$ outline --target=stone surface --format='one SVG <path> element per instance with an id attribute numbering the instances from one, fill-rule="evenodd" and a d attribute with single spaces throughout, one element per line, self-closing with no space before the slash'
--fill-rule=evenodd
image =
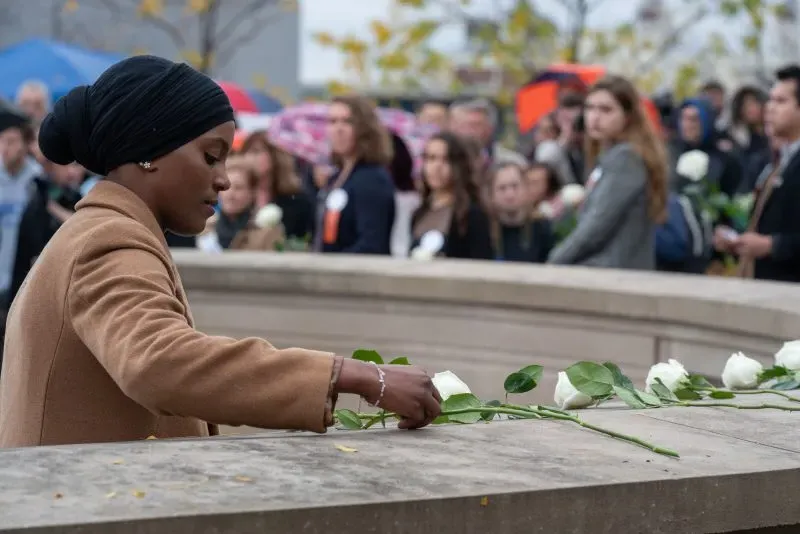
<path id="1" fill-rule="evenodd" d="M 783 341 L 800 333 L 800 287 L 793 285 L 695 276 L 473 261 L 418 262 L 365 256 L 252 253 L 228 253 L 221 255 L 174 251 L 199 329 L 213 334 L 264 337 L 277 346 L 300 346 L 349 354 L 356 348 L 373 348 L 388 356 L 405 356 L 431 371 L 451 369 L 468 382 L 480 397 L 495 398 L 507 373 L 536 362 L 547 369 L 541 388 L 524 399 L 533 402 L 550 402 L 557 371 L 580 359 L 611 360 L 640 384 L 652 363 L 678 357 L 692 371 L 718 377 L 730 353 L 741 350 L 767 364 Z"/>
<path id="2" fill-rule="evenodd" d="M 507 421 L 488 424 L 438 426 L 415 432 L 381 429 L 359 432 L 333 431 L 323 436 L 281 432 L 262 435 L 194 440 L 154 440 L 132 443 L 14 449 L 0 452 L 0 532 L 6 534 L 67 532 L 141 534 L 304 532 L 309 533 L 522 533 L 711 533 L 800 524 L 800 508 L 790 504 L 800 489 L 800 449 L 786 429 L 795 425 L 795 415 L 786 412 L 704 408 L 679 408 L 633 411 L 615 405 L 579 412 L 585 421 L 678 450 L 681 459 L 667 458 L 562 421 Z M 775 400 L 766 396 L 738 401 L 749 404 Z M 345 453 L 338 445 L 357 450 Z"/>

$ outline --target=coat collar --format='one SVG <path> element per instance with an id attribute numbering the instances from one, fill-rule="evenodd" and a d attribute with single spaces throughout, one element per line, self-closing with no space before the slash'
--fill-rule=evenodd
<path id="1" fill-rule="evenodd" d="M 169 250 L 164 233 L 152 212 L 139 196 L 129 189 L 117 183 L 106 180 L 101 180 L 90 190 L 86 196 L 76 204 L 76 211 L 89 208 L 96 208 L 107 209 L 117 212 L 142 224 L 157 237 L 166 250 Z"/>

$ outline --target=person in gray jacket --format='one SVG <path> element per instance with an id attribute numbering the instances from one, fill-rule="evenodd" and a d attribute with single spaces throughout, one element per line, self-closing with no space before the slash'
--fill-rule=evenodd
<path id="1" fill-rule="evenodd" d="M 655 228 L 666 219 L 667 189 L 667 161 L 665 149 L 643 109 L 636 89 L 626 78 L 610 76 L 596 83 L 587 98 L 584 112 L 587 138 L 585 150 L 587 169 L 593 169 L 587 179 L 587 195 L 580 210 L 577 228 L 550 253 L 548 262 L 555 264 L 580 265 L 626 269 L 655 270 Z"/>

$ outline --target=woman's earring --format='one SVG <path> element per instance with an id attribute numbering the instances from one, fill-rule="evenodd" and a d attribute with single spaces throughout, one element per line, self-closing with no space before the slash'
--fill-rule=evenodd
<path id="1" fill-rule="evenodd" d="M 147 161 L 143 161 L 145 162 L 139 162 L 139 166 L 140 166 L 145 170 L 149 170 L 151 167 L 151 162 Z"/>

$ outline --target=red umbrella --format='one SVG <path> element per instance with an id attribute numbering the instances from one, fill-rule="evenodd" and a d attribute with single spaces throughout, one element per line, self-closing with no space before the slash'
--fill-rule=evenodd
<path id="1" fill-rule="evenodd" d="M 235 112 L 242 112 L 259 113 L 260 111 L 258 107 L 247 91 L 243 88 L 235 84 L 228 82 L 218 82 L 218 85 L 221 87 L 228 97 Z"/>

